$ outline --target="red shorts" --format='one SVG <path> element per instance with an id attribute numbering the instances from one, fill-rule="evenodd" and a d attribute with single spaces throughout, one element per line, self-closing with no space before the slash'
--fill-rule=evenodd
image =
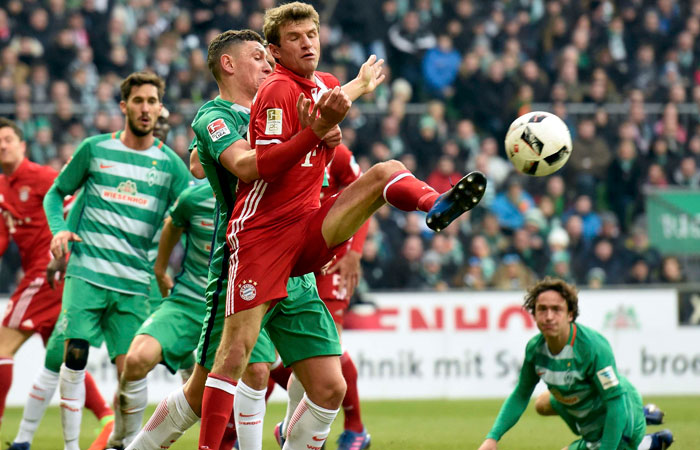
<path id="1" fill-rule="evenodd" d="M 322 224 L 328 212 L 337 199 L 337 195 L 323 202 L 320 208 L 307 213 L 294 223 L 274 229 L 240 233 L 235 237 L 229 237 L 228 241 L 231 251 L 226 302 L 226 316 L 255 307 L 266 302 L 287 297 L 287 282 L 290 276 L 299 276 L 317 271 L 333 258 L 335 250 L 344 245 L 342 243 L 332 248 L 328 248 L 322 234 Z"/>
<path id="2" fill-rule="evenodd" d="M 56 289 L 52 289 L 47 283 L 45 273 L 36 274 L 30 275 L 25 275 L 18 287 L 11 297 L 4 315 L 2 323 L 4 327 L 25 331 L 35 332 L 40 334 L 45 344 L 47 343 L 60 312 L 63 287 L 63 281 L 57 284 Z"/>

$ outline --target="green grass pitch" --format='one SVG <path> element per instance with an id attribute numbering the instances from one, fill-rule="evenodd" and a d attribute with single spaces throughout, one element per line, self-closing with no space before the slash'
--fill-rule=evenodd
<path id="1" fill-rule="evenodd" d="M 489 429 L 500 407 L 501 400 L 433 400 L 429 401 L 363 401 L 363 419 L 372 437 L 372 449 L 377 450 L 422 450 L 435 449 L 448 450 L 477 449 Z M 520 421 L 501 441 L 499 448 L 506 450 L 528 450 L 561 449 L 575 438 L 562 421 L 554 417 L 540 417 L 535 414 L 531 403 Z M 654 426 L 648 428 L 649 433 L 666 426 L 673 431 L 676 441 L 673 447 L 679 450 L 700 448 L 700 397 L 685 396 L 681 397 L 647 397 L 644 402 L 655 402 L 666 414 L 666 423 L 660 427 Z M 50 407 L 39 429 L 32 446 L 32 450 L 59 450 L 63 448 L 58 407 Z M 271 430 L 284 414 L 284 404 L 274 403 L 269 405 L 265 421 L 263 449 L 277 449 Z M 7 408 L 0 432 L 2 450 L 6 448 L 6 443 L 13 439 L 21 419 L 21 408 Z M 95 435 L 96 421 L 88 411 L 84 416 L 80 448 L 87 448 Z M 170 448 L 174 450 L 197 448 L 198 424 Z M 342 413 L 334 424 L 327 449 L 335 449 L 334 441 L 342 429 Z M 151 406 L 146 413 L 148 418 L 155 407 Z"/>

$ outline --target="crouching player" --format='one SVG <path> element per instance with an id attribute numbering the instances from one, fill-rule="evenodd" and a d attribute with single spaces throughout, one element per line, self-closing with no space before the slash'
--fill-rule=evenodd
<path id="1" fill-rule="evenodd" d="M 493 426 L 479 450 L 496 450 L 498 441 L 517 422 L 524 411 L 539 379 L 545 382 L 551 395 L 538 398 L 536 407 L 540 414 L 549 415 L 558 414 L 575 434 L 582 437 L 565 448 L 571 450 L 595 449 L 600 450 L 664 450 L 674 441 L 669 430 L 647 435 L 644 411 L 640 395 L 627 379 L 618 374 L 614 356 L 607 340 L 596 331 L 575 323 L 578 312 L 578 297 L 574 287 L 561 280 L 547 277 L 529 289 L 525 298 L 524 306 L 534 317 L 540 333 L 527 343 L 525 357 L 516 388 L 505 401 Z"/>

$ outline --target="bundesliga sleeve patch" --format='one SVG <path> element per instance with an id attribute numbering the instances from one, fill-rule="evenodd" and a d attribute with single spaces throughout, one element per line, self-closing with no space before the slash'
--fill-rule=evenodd
<path id="1" fill-rule="evenodd" d="M 602 386 L 604 390 L 606 390 L 612 387 L 619 385 L 619 381 L 611 365 L 604 368 L 596 372 L 598 379 Z"/>
<path id="2" fill-rule="evenodd" d="M 267 118 L 266 122 L 265 133 L 267 135 L 282 135 L 282 119 L 283 113 L 282 109 L 278 108 L 266 109 L 266 114 Z"/>
<path id="3" fill-rule="evenodd" d="M 220 118 L 213 121 L 207 125 L 207 130 L 213 143 L 227 135 L 231 134 L 230 130 L 226 124 L 223 119 Z"/>

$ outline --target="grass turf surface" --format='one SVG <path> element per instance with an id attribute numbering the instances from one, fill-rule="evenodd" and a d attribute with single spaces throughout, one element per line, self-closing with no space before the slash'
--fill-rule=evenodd
<path id="1" fill-rule="evenodd" d="M 376 450 L 434 449 L 449 450 L 477 448 L 490 428 L 501 405 L 501 400 L 433 400 L 429 401 L 363 401 L 363 419 L 372 437 L 372 448 Z M 532 401 L 519 423 L 501 440 L 499 448 L 518 450 L 560 449 L 575 439 L 564 423 L 555 417 L 540 417 L 535 414 Z M 647 397 L 643 401 L 656 403 L 666 414 L 664 425 L 647 427 L 649 433 L 666 427 L 673 431 L 676 442 L 672 448 L 681 449 L 700 449 L 700 397 L 687 396 L 683 397 Z M 50 407 L 34 439 L 32 450 L 59 450 L 63 448 L 58 407 Z M 6 449 L 6 443 L 14 438 L 21 419 L 22 409 L 14 407 L 6 409 L 0 433 L 1 448 Z M 284 404 L 269 404 L 265 422 L 263 449 L 276 449 L 277 445 L 272 436 L 272 429 L 284 413 Z M 87 448 L 96 434 L 97 421 L 86 411 L 83 421 L 83 431 L 81 435 L 81 448 Z M 199 426 L 196 425 L 170 448 L 175 450 L 196 448 Z M 334 422 L 327 449 L 335 449 L 334 441 L 342 430 L 342 416 Z M 155 406 L 150 406 L 145 416 L 149 418 Z"/>

